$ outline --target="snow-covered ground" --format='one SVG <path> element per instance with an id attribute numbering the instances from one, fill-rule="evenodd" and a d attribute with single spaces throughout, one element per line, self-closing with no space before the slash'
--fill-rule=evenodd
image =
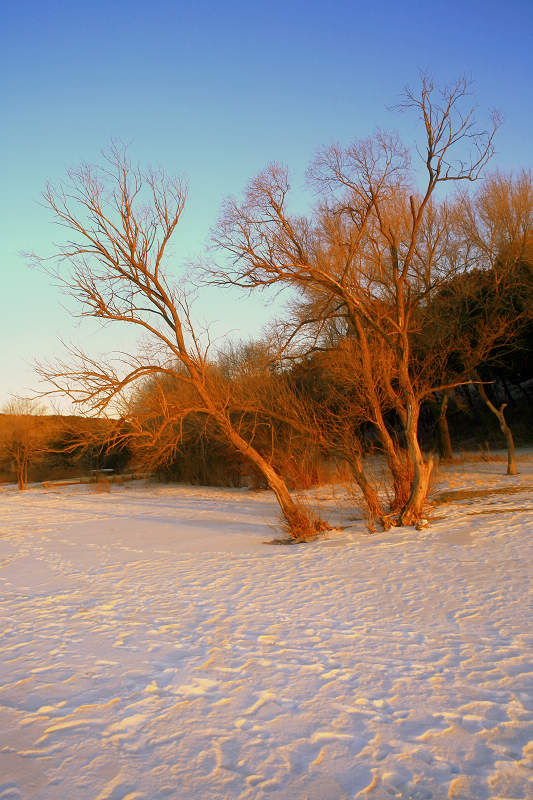
<path id="1" fill-rule="evenodd" d="M 533 456 L 519 461 L 520 476 L 506 477 L 503 462 L 466 464 L 441 470 L 440 490 L 521 489 L 458 499 L 436 506 L 430 527 L 368 535 L 342 487 L 324 487 L 310 494 L 310 503 L 343 528 L 310 545 L 273 546 L 277 511 L 269 493 L 130 485 L 99 495 L 86 486 L 0 490 L 0 800 L 121 800 L 270 798 L 278 800 L 408 799 L 533 798 L 533 643 L 530 566 L 533 546 Z"/>

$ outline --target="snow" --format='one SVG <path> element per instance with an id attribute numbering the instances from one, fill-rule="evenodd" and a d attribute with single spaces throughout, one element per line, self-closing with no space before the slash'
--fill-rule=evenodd
<path id="1" fill-rule="evenodd" d="M 507 800 L 533 797 L 533 633 L 531 625 L 531 560 L 533 540 L 533 455 L 521 455 L 518 477 L 504 476 L 505 463 L 470 462 L 441 469 L 439 490 L 474 489 L 478 494 L 434 507 L 429 528 L 410 528 L 369 535 L 344 487 L 331 485 L 306 494 L 309 504 L 342 528 L 308 545 L 273 546 L 278 512 L 270 493 L 185 487 L 114 486 L 109 494 L 96 494 L 84 485 L 17 492 L 13 487 L 0 488 L 0 732 L 0 800 L 122 800 L 270 798 L 274 800 L 410 799 Z"/>

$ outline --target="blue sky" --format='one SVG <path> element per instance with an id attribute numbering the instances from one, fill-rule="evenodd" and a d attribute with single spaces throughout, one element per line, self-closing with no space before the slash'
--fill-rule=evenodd
<path id="1" fill-rule="evenodd" d="M 61 235 L 38 200 L 47 180 L 60 181 L 68 167 L 99 160 L 100 151 L 115 137 L 128 143 L 132 157 L 189 177 L 189 203 L 177 234 L 176 262 L 201 252 L 224 195 L 241 192 L 247 181 L 272 159 L 289 164 L 297 192 L 303 185 L 305 168 L 317 147 L 332 141 L 345 142 L 371 134 L 377 126 L 398 129 L 410 145 L 417 135 L 413 120 L 389 111 L 406 84 L 417 85 L 419 70 L 429 70 L 439 82 L 451 82 L 464 73 L 471 75 L 480 112 L 496 106 L 504 118 L 492 167 L 509 171 L 532 166 L 533 118 L 533 0 L 420 2 L 313 2 L 142 2 L 9 1 L 3 6 L 1 31 L 2 171 L 0 262 L 3 290 L 0 301 L 0 330 L 3 346 L 0 380 L 0 406 L 13 394 L 24 394 L 37 385 L 31 362 L 59 354 L 58 337 L 83 344 L 95 352 L 130 345 L 129 335 L 116 329 L 101 331 L 89 320 L 81 325 L 70 317 L 63 298 L 47 277 L 28 268 L 23 250 L 47 254 Z M 197 305 L 198 319 L 213 321 L 216 335 L 232 330 L 236 336 L 254 334 L 273 312 L 263 301 L 221 291 L 202 294 Z"/>

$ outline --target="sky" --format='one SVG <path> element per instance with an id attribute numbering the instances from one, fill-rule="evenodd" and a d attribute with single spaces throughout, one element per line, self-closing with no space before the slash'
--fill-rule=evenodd
<path id="1" fill-rule="evenodd" d="M 223 2 L 153 0 L 149 3 L 94 0 L 85 4 L 71 0 L 7 0 L 0 14 L 0 96 L 3 118 L 0 130 L 2 189 L 0 196 L 0 266 L 3 290 L 0 296 L 1 367 L 0 372 L 0 410 L 12 395 L 28 395 L 45 387 L 39 384 L 33 364 L 62 355 L 60 340 L 82 345 L 93 353 L 135 348 L 135 337 L 118 327 L 101 330 L 93 319 L 81 322 L 71 314 L 76 310 L 44 274 L 29 267 L 27 252 L 49 255 L 63 234 L 40 201 L 46 181 L 61 182 L 68 168 L 101 161 L 101 152 L 113 139 L 125 142 L 133 159 L 189 178 L 189 200 L 178 229 L 170 273 L 179 277 L 184 265 L 202 254 L 225 195 L 241 193 L 249 180 L 271 160 L 289 165 L 297 198 L 305 204 L 305 169 L 318 147 L 336 141 L 346 144 L 381 128 L 397 130 L 411 147 L 417 138 L 416 121 L 391 110 L 406 85 L 416 87 L 421 69 L 429 71 L 437 82 L 449 84 L 464 73 L 472 79 L 474 97 L 481 118 L 493 107 L 504 117 L 490 169 L 513 170 L 533 167 L 533 0 L 450 0 L 446 2 L 338 0 L 335 4 L 313 1 Z M 271 299 L 220 290 L 201 291 L 196 306 L 197 321 L 210 323 L 218 340 L 254 336 L 278 310 Z"/>

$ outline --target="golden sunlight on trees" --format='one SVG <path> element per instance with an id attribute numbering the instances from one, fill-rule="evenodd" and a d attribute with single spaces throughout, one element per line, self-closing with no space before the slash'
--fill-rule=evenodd
<path id="1" fill-rule="evenodd" d="M 500 301 L 491 321 L 491 329 L 504 319 L 512 335 L 531 318 L 533 251 L 533 185 L 530 173 L 523 171 L 515 178 L 498 174 L 486 181 L 474 198 L 463 196 L 459 218 L 463 234 L 472 250 L 471 258 L 490 270 L 493 281 L 493 295 L 499 297 Z M 515 448 L 513 436 L 504 414 L 507 402 L 496 406 L 490 399 L 478 373 L 478 364 L 471 363 L 471 373 L 477 384 L 482 398 L 490 410 L 496 417 L 506 441 L 508 454 L 507 474 L 516 474 Z M 525 308 L 517 308 L 516 297 L 519 288 L 527 294 Z"/>
<path id="2" fill-rule="evenodd" d="M 217 385 L 217 395 L 223 399 L 233 426 L 244 439 L 265 456 L 273 467 L 292 487 L 307 488 L 314 483 L 313 473 L 317 468 L 319 430 L 316 426 L 311 404 L 291 382 L 291 375 L 275 370 L 273 349 L 266 343 L 253 342 L 245 344 L 227 346 L 209 366 L 211 380 Z M 268 485 L 263 474 L 230 445 L 226 436 L 213 424 L 213 420 L 198 412 L 180 413 L 180 409 L 194 408 L 194 398 L 184 385 L 171 376 L 157 376 L 140 386 L 135 396 L 130 425 L 135 425 L 135 458 L 146 470 L 169 471 L 179 469 L 180 477 L 192 483 L 202 482 L 238 486 L 243 479 L 259 487 Z"/>
<path id="3" fill-rule="evenodd" d="M 450 208 L 450 242 L 448 247 L 457 269 L 432 298 L 423 330 L 423 347 L 427 347 L 426 360 L 432 352 L 443 364 L 443 380 L 460 382 L 471 378 L 485 404 L 497 418 L 508 447 L 508 474 L 516 474 L 513 437 L 504 415 L 505 403 L 496 404 L 488 397 L 489 383 L 484 383 L 487 367 L 501 363 L 511 350 L 519 346 L 521 337 L 531 322 L 531 304 L 533 284 L 533 185 L 530 173 L 523 172 L 515 177 L 496 174 L 488 177 L 474 195 L 461 193 Z M 442 437 L 446 439 L 445 415 L 449 392 L 443 391 L 441 397 L 439 423 Z"/>
<path id="4" fill-rule="evenodd" d="M 318 199 L 308 217 L 291 215 L 288 169 L 273 163 L 250 181 L 243 200 L 227 199 L 213 235 L 219 263 L 202 268 L 202 282 L 253 290 L 269 287 L 289 290 L 292 304 L 261 341 L 231 346 L 213 355 L 208 334 L 194 326 L 186 277 L 173 281 L 168 270 L 168 246 L 177 229 L 187 196 L 183 181 L 132 165 L 123 149 L 112 147 L 102 167 L 81 166 L 63 185 L 47 187 L 45 202 L 68 235 L 54 258 L 34 260 L 53 274 L 81 308 L 81 315 L 132 326 L 144 335 L 140 350 L 102 360 L 76 347 L 64 363 L 41 366 L 39 373 L 88 413 L 118 417 L 104 426 L 108 446 L 127 449 L 144 469 L 179 475 L 190 480 L 247 481 L 272 488 L 293 538 L 312 538 L 321 524 L 295 502 L 289 490 L 310 486 L 330 469 L 350 470 L 371 521 L 386 527 L 420 522 L 432 479 L 433 461 L 427 418 L 438 430 L 442 457 L 452 458 L 452 442 L 447 421 L 448 409 L 467 402 L 484 426 L 484 405 L 471 399 L 476 391 L 497 418 L 509 448 L 508 472 L 515 471 L 513 438 L 499 387 L 492 387 L 505 359 L 532 334 L 533 195 L 531 174 L 491 175 L 477 183 L 493 152 L 493 138 L 500 122 L 495 114 L 485 128 L 477 122 L 464 78 L 441 90 L 424 75 L 417 91 L 406 90 L 399 110 L 416 115 L 422 132 L 416 151 L 423 167 L 420 186 L 412 154 L 396 136 L 382 131 L 346 146 L 334 145 L 320 149 L 309 167 L 308 180 Z M 368 452 L 377 452 L 387 471 L 385 488 L 379 470 L 369 471 Z M 527 397 L 529 374 L 518 388 Z M 511 407 L 514 398 L 502 378 Z"/>
<path id="5" fill-rule="evenodd" d="M 62 364 L 40 366 L 40 372 L 59 391 L 90 412 L 101 413 L 112 407 L 119 409 L 124 419 L 130 421 L 129 436 L 135 435 L 156 453 L 169 448 L 167 432 L 171 426 L 175 434 L 191 414 L 203 417 L 259 472 L 277 497 L 287 527 L 296 538 L 306 538 L 316 533 L 310 516 L 294 502 L 283 479 L 234 422 L 226 383 L 208 359 L 209 343 L 202 340 L 192 323 L 190 299 L 184 281 L 173 283 L 168 274 L 166 259 L 168 244 L 178 225 L 186 201 L 186 188 L 182 180 L 169 178 L 161 171 L 143 170 L 132 165 L 123 149 L 112 147 L 103 167 L 82 166 L 79 170 L 70 172 L 64 185 L 48 187 L 44 197 L 57 222 L 69 231 L 69 238 L 52 260 L 54 274 L 68 293 L 81 305 L 81 315 L 133 326 L 145 335 L 145 346 L 137 353 L 106 362 L 92 357 L 81 349 L 71 350 L 71 360 Z M 156 403 L 156 414 L 148 403 L 147 412 L 150 418 L 142 425 L 130 389 L 156 377 L 165 376 L 181 388 L 176 401 Z M 33 257 L 37 263 L 48 269 L 48 260 Z"/>
<path id="6" fill-rule="evenodd" d="M 28 482 L 28 472 L 30 465 L 43 456 L 47 449 L 47 434 L 41 418 L 45 412 L 45 408 L 27 399 L 18 399 L 12 401 L 4 406 L 2 412 L 5 416 L 0 427 L 0 461 L 7 467 L 14 470 L 19 490 L 25 490 Z"/>
<path id="7" fill-rule="evenodd" d="M 347 147 L 333 146 L 321 150 L 310 168 L 309 178 L 321 198 L 311 219 L 291 217 L 287 207 L 289 177 L 285 168 L 272 164 L 249 183 L 244 202 L 229 199 L 213 239 L 231 262 L 230 268 L 221 264 L 216 281 L 251 289 L 283 284 L 294 288 L 305 301 L 306 311 L 295 324 L 299 330 L 311 325 L 320 339 L 326 320 L 341 319 L 345 334 L 355 342 L 353 368 L 359 376 L 361 416 L 375 427 L 393 479 L 395 523 L 410 524 L 420 518 L 430 485 L 433 460 L 424 458 L 417 433 L 422 401 L 440 388 L 428 364 L 417 364 L 415 346 L 422 312 L 434 291 L 456 269 L 446 250 L 447 208 L 435 198 L 436 187 L 476 181 L 493 153 L 493 138 L 499 123 L 494 115 L 488 129 L 478 128 L 473 109 L 467 105 L 468 85 L 463 78 L 450 88 L 438 90 L 426 76 L 417 91 L 406 90 L 401 110 L 414 111 L 420 120 L 424 143 L 420 150 L 427 178 L 421 191 L 417 191 L 409 154 L 397 137 L 382 132 Z M 405 453 L 388 427 L 385 414 L 392 407 L 399 419 L 406 447 Z M 375 503 L 354 455 L 354 474 L 374 513 Z M 387 525 L 386 514 L 380 511 L 377 516 Z"/>

